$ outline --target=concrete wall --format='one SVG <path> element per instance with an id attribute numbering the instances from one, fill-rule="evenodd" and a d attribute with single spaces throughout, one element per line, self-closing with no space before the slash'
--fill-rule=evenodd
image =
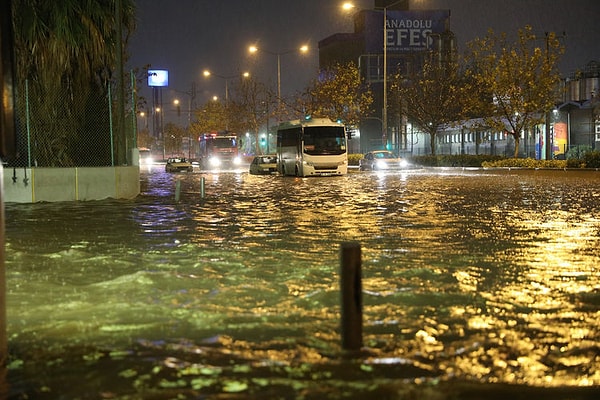
<path id="1" fill-rule="evenodd" d="M 59 168 L 4 168 L 3 180 L 4 198 L 5 203 L 15 202 L 22 203 L 68 201 L 80 201 L 97 200 L 109 198 L 128 199 L 135 198 L 140 192 L 139 166 L 126 166 L 122 167 Z"/>

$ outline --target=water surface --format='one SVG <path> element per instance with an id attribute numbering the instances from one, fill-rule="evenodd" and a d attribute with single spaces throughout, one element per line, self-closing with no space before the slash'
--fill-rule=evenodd
<path id="1" fill-rule="evenodd" d="M 245 172 L 166 174 L 157 166 L 142 172 L 142 194 L 134 200 L 6 205 L 6 247 L 10 394 L 15 398 L 199 398 L 290 397 L 299 393 L 307 398 L 340 397 L 362 398 L 379 393 L 399 395 L 408 387 L 426 390 L 449 384 L 517 385 L 554 392 L 584 387 L 583 398 L 600 385 L 600 190 L 598 173 L 527 171 L 504 172 L 449 170 L 349 174 L 343 177 L 305 179 L 250 175 Z M 359 241 L 362 250 L 363 330 L 364 351 L 354 359 L 340 349 L 339 246 L 346 241 Z M 200 180 L 205 179 L 205 198 L 201 197 Z M 175 195 L 178 180 L 182 192 L 178 202 Z"/>

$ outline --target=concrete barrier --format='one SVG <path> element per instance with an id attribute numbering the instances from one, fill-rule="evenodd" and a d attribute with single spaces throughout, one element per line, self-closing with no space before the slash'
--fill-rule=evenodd
<path id="1" fill-rule="evenodd" d="M 4 202 L 9 203 L 13 202 L 22 203 L 69 201 L 80 201 L 99 200 L 108 198 L 123 199 L 135 198 L 140 192 L 139 166 L 123 166 L 119 167 L 88 167 L 66 168 L 5 168 L 3 180 L 4 190 Z"/>

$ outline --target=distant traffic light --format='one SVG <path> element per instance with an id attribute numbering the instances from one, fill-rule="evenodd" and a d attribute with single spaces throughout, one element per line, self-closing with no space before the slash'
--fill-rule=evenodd
<path id="1" fill-rule="evenodd" d="M 347 137 L 348 140 L 352 139 L 353 135 L 354 137 L 355 129 L 353 128 L 346 127 L 346 131 Z"/>

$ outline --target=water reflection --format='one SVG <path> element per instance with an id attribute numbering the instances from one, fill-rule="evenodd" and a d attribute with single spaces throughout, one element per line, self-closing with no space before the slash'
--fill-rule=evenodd
<path id="1" fill-rule="evenodd" d="M 406 378 L 413 382 L 427 376 L 464 382 L 521 383 L 533 386 L 599 385 L 599 289 L 600 200 L 597 174 L 581 176 L 536 173 L 500 174 L 448 171 L 441 175 L 419 171 L 400 173 L 354 173 L 344 177 L 299 179 L 231 173 L 215 174 L 168 174 L 156 170 L 143 173 L 142 194 L 137 200 L 23 205 L 10 204 L 6 207 L 9 340 L 12 361 L 10 375 L 14 393 L 62 393 L 61 381 L 87 374 L 94 377 L 84 392 L 123 394 L 157 392 L 168 398 L 169 389 L 193 393 L 259 393 L 269 387 L 278 387 L 280 396 L 299 387 L 309 393 L 343 388 L 352 393 L 373 390 L 373 383 Z M 340 366 L 338 263 L 339 243 L 358 239 L 363 253 L 364 341 L 368 354 L 359 362 Z M 180 202 L 174 201 L 177 179 L 182 187 Z M 206 196 L 200 194 L 200 177 L 205 179 Z M 73 388 L 72 396 L 83 396 Z"/>

